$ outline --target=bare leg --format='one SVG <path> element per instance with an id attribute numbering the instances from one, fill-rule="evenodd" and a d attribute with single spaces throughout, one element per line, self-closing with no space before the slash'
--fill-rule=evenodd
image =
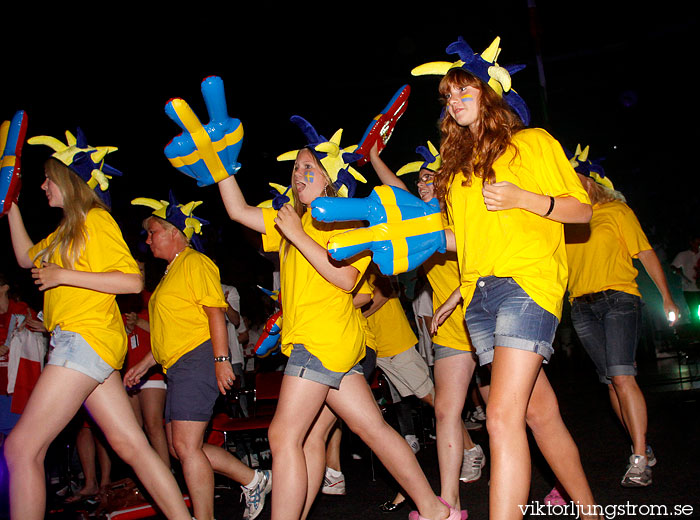
<path id="1" fill-rule="evenodd" d="M 449 515 L 448 508 L 438 500 L 420 467 L 410 447 L 400 435 L 385 422 L 368 386 L 363 376 L 358 374 L 344 376 L 339 389 L 329 391 L 327 401 L 329 405 L 339 417 L 343 419 L 351 430 L 358 434 L 363 441 L 374 451 L 387 469 L 415 503 L 421 516 L 433 520 L 442 520 Z"/>
<path id="2" fill-rule="evenodd" d="M 273 520 L 283 520 L 287 519 L 298 520 L 302 515 L 307 496 L 308 482 L 308 472 L 304 449 L 305 438 L 321 409 L 328 393 L 328 386 L 301 378 L 285 375 L 281 384 L 280 397 L 274 417 L 269 429 L 268 434 L 272 455 L 272 470 L 274 477 L 274 484 L 272 488 L 272 511 L 271 515 Z"/>
<path id="3" fill-rule="evenodd" d="M 89 425 L 84 425 L 78 432 L 76 438 L 76 448 L 84 476 L 84 483 L 82 488 L 74 496 L 67 499 L 67 503 L 82 499 L 81 498 L 94 495 L 99 492 L 99 487 L 97 478 L 96 455 L 96 439 Z"/>
<path id="4" fill-rule="evenodd" d="M 595 502 L 582 466 L 578 449 L 563 421 L 560 414 L 557 399 L 544 371 L 540 371 L 532 393 L 527 412 L 527 421 L 540 450 L 554 472 L 558 481 L 564 488 L 573 501 L 584 506 L 594 506 Z"/>
<path id="5" fill-rule="evenodd" d="M 168 430 L 171 434 L 171 441 L 173 449 L 181 464 L 185 481 L 192 501 L 194 516 L 199 519 L 213 520 L 214 496 L 214 478 L 213 469 L 203 449 L 203 441 L 207 423 L 202 421 L 187 421 L 177 420 L 170 422 Z"/>
<path id="6" fill-rule="evenodd" d="M 618 416 L 631 437 L 634 453 L 640 455 L 644 455 L 646 451 L 647 409 L 644 396 L 636 381 L 635 376 L 629 375 L 625 376 L 613 376 L 610 395 L 614 410 L 617 402 Z"/>
<path id="7" fill-rule="evenodd" d="M 337 422 L 337 418 L 327 406 L 324 406 L 311 428 L 304 443 L 304 454 L 306 462 L 307 472 L 307 494 L 301 520 L 305 520 L 322 484 L 326 466 L 326 444 L 330 431 Z"/>
<path id="8" fill-rule="evenodd" d="M 97 382 L 92 378 L 73 370 L 48 364 L 44 369 L 18 422 L 5 442 L 5 454 L 10 475 L 10 506 L 11 518 L 18 520 L 42 520 L 45 514 L 45 488 L 44 459 L 48 448 L 51 443 L 78 411 L 84 400 L 97 386 Z"/>
<path id="9" fill-rule="evenodd" d="M 138 478 L 168 518 L 179 518 L 191 520 L 191 516 L 185 505 L 181 492 L 172 474 L 148 442 L 134 415 L 119 374 L 116 370 L 107 380 L 93 391 L 84 403 L 95 421 L 118 456 L 133 468 Z"/>
<path id="10" fill-rule="evenodd" d="M 342 437 L 342 425 L 338 422 L 336 422 L 333 427 L 326 448 L 326 466 L 337 471 L 341 471 L 340 458 L 340 448 Z"/>
<path id="11" fill-rule="evenodd" d="M 163 421 L 166 395 L 167 390 L 159 388 L 144 388 L 139 392 L 138 397 L 144 428 L 150 443 L 166 465 L 170 468 L 170 459 Z"/>
<path id="12" fill-rule="evenodd" d="M 490 439 L 491 459 L 491 476 L 489 494 L 490 518 L 494 520 L 517 518 L 522 516 L 519 506 L 527 503 L 530 484 L 531 462 L 526 430 L 525 415 L 536 378 L 541 369 L 542 357 L 531 352 L 496 346 L 492 366 L 490 395 L 487 407 L 487 427 Z"/>
<path id="13" fill-rule="evenodd" d="M 472 449 L 474 445 L 464 427 L 461 417 L 469 385 L 475 365 L 475 361 L 470 352 L 436 360 L 434 365 L 435 385 L 435 404 L 437 447 L 440 472 L 441 496 L 456 509 L 460 509 L 459 482 L 464 449 Z M 465 443 L 465 435 L 469 442 Z"/>
<path id="14" fill-rule="evenodd" d="M 108 487 L 111 483 L 111 470 L 112 464 L 109 452 L 98 436 L 95 436 L 95 445 L 98 463 L 100 470 L 100 476 L 99 491 L 102 491 Z"/>
<path id="15" fill-rule="evenodd" d="M 214 471 L 242 485 L 246 485 L 251 483 L 255 476 L 255 470 L 246 465 L 228 451 L 221 447 L 206 443 L 204 443 L 202 448 Z"/>

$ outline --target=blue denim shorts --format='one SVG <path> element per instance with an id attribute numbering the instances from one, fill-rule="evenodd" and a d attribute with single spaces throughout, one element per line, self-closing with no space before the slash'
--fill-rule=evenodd
<path id="1" fill-rule="evenodd" d="M 638 296 L 615 290 L 608 290 L 574 299 L 571 312 L 572 323 L 583 346 L 593 362 L 601 382 L 611 384 L 611 376 L 636 375 L 636 351 L 641 332 L 641 300 Z"/>
<path id="2" fill-rule="evenodd" d="M 208 422 L 212 415 L 215 403 L 220 393 L 217 381 L 213 350 L 211 340 L 207 340 L 194 349 L 180 357 L 167 371 L 168 380 L 164 415 L 166 423 L 173 421 L 189 421 Z"/>
<path id="3" fill-rule="evenodd" d="M 101 384 L 114 372 L 114 368 L 104 361 L 79 333 L 63 330 L 57 325 L 51 334 L 50 349 L 47 364 L 60 366 L 78 371 L 94 379 Z"/>
<path id="4" fill-rule="evenodd" d="M 304 345 L 300 344 L 294 344 L 287 363 L 284 374 L 317 382 L 338 390 L 343 377 L 347 374 L 345 372 L 336 372 L 326 369 L 319 359 L 308 351 Z M 352 367 L 347 373 L 356 373 L 363 374 L 361 362 Z"/>
<path id="5" fill-rule="evenodd" d="M 559 321 L 555 316 L 538 305 L 532 299 L 512 278 L 491 276 L 480 278 L 477 282 L 473 297 L 465 312 L 465 318 L 470 336 L 481 365 L 493 362 L 495 346 L 513 348 L 533 352 L 543 357 L 546 364 L 553 353 L 552 344 Z"/>

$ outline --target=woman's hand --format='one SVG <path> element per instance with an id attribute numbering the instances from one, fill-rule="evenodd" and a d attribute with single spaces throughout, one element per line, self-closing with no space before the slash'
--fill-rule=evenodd
<path id="1" fill-rule="evenodd" d="M 290 204 L 286 204 L 281 207 L 274 221 L 279 229 L 289 241 L 295 244 L 298 237 L 305 233 L 303 229 L 300 217 L 297 214 L 294 208 Z"/>
<path id="2" fill-rule="evenodd" d="M 0 357 L 2 357 L 6 355 L 9 351 L 9 347 L 6 345 L 0 345 Z"/>
<path id="3" fill-rule="evenodd" d="M 222 362 L 215 362 L 215 366 L 217 382 L 220 391 L 224 396 L 227 391 L 234 387 L 233 385 L 236 378 L 235 376 L 230 362 L 226 361 Z"/>
<path id="4" fill-rule="evenodd" d="M 127 387 L 132 387 L 138 385 L 141 379 L 156 362 L 151 351 L 145 357 L 125 373 L 123 380 L 123 384 Z"/>
<path id="5" fill-rule="evenodd" d="M 25 320 L 23 324 L 26 328 L 32 332 L 46 333 L 47 331 L 43 322 L 43 321 L 36 319 L 32 319 L 31 314 L 27 314 Z"/>
<path id="6" fill-rule="evenodd" d="M 138 315 L 133 312 L 125 313 L 125 328 L 127 333 L 130 334 L 133 332 L 137 324 L 138 319 Z"/>
<path id="7" fill-rule="evenodd" d="M 458 286 L 450 296 L 433 314 L 432 322 L 430 325 L 430 331 L 431 335 L 436 334 L 440 325 L 448 318 L 455 309 L 461 300 L 461 294 Z"/>
<path id="8" fill-rule="evenodd" d="M 504 181 L 491 184 L 485 184 L 482 190 L 483 195 L 486 206 L 489 211 L 497 211 L 523 207 L 521 199 L 525 191 L 510 182 Z"/>
<path id="9" fill-rule="evenodd" d="M 42 262 L 42 266 L 38 268 L 31 268 L 32 276 L 35 280 L 35 284 L 39 286 L 39 290 L 42 291 L 56 287 L 63 284 L 63 276 L 65 269 L 53 263 Z"/>

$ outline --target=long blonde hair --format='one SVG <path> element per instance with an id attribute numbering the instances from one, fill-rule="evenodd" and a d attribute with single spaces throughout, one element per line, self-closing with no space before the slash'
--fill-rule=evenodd
<path id="1" fill-rule="evenodd" d="M 587 190 L 592 204 L 603 204 L 614 201 L 620 201 L 626 204 L 626 199 L 622 193 L 616 190 L 604 186 L 591 179 L 591 189 Z"/>
<path id="2" fill-rule="evenodd" d="M 88 212 L 94 208 L 101 208 L 109 211 L 108 207 L 86 183 L 75 173 L 57 159 L 51 158 L 45 162 L 45 173 L 48 179 L 58 187 L 63 197 L 63 218 L 55 232 L 52 241 L 43 249 L 36 254 L 34 260 L 41 258 L 47 261 L 57 250 L 64 267 L 73 268 L 75 263 L 83 251 L 88 238 L 85 228 L 85 223 Z"/>

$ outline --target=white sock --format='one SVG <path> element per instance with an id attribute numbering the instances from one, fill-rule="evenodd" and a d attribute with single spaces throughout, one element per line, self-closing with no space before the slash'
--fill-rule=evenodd
<path id="1" fill-rule="evenodd" d="M 260 472 L 256 470 L 254 476 L 254 477 L 251 481 L 251 482 L 244 486 L 248 489 L 254 489 L 257 485 L 260 479 L 261 472 Z"/>
<path id="2" fill-rule="evenodd" d="M 326 467 L 326 473 L 333 477 L 335 477 L 337 478 L 342 476 L 343 475 L 342 471 L 339 471 L 329 467 Z"/>

